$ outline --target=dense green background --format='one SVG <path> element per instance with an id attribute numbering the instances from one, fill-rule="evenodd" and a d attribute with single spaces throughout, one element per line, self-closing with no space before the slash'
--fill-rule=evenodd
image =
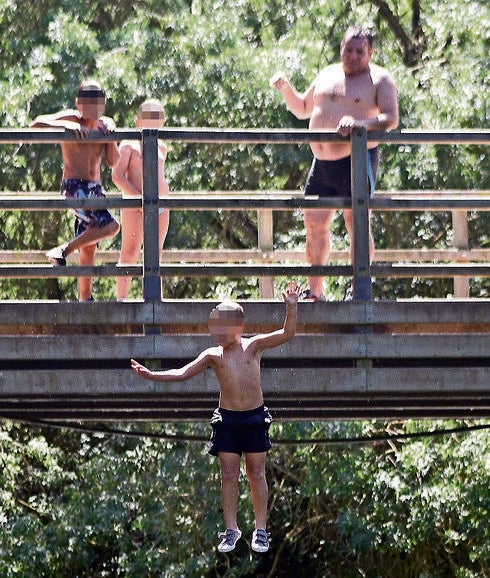
<path id="1" fill-rule="evenodd" d="M 481 577 L 489 575 L 490 437 L 486 431 L 400 441 L 334 445 L 276 445 L 269 460 L 272 549 L 265 556 L 252 556 L 244 540 L 230 557 L 215 554 L 216 532 L 221 526 L 218 465 L 205 452 L 205 443 L 41 428 L 4 422 L 0 431 L 0 576 L 11 577 L 175 577 L 214 576 L 329 577 Z M 337 58 L 342 31 L 351 23 L 368 23 L 377 32 L 374 61 L 391 69 L 400 90 L 401 128 L 488 128 L 489 8 L 485 0 L 449 0 L 444 2 L 335 0 L 313 2 L 304 0 L 208 1 L 0 1 L 0 126 L 25 127 L 37 114 L 71 107 L 79 80 L 95 76 L 110 95 L 107 110 L 120 126 L 133 126 L 136 107 L 145 97 L 160 97 L 167 111 L 168 126 L 305 127 L 290 115 L 267 80 L 276 70 L 285 69 L 299 89 L 306 88 L 320 68 Z M 301 188 L 312 156 L 307 146 L 254 146 L 186 145 L 170 143 L 167 169 L 171 190 Z M 482 147 L 384 146 L 379 188 L 489 188 L 488 160 Z M 250 247 L 256 242 L 256 225 L 254 213 L 222 214 L 172 213 L 167 247 Z M 1 146 L 0 190 L 57 190 L 62 169 L 59 147 L 25 144 Z M 450 247 L 450 216 L 445 214 L 375 214 L 374 231 L 378 247 Z M 67 213 L 0 214 L 0 249 L 49 248 L 69 235 L 72 217 Z M 354 423 L 274 424 L 275 440 L 394 434 L 454 426 L 450 423 Z M 169 297 L 215 296 L 227 291 L 239 299 L 257 296 L 256 279 L 241 282 L 172 280 L 163 288 Z M 1 281 L 0 298 L 75 298 L 74 280 Z M 452 291 L 447 281 L 402 280 L 375 284 L 374 293 L 401 297 L 446 295 Z M 275 217 L 276 247 L 304 244 L 301 214 L 281 213 Z M 470 247 L 489 246 L 489 216 L 471 214 Z M 247 487 L 243 482 L 239 521 L 247 537 L 253 526 Z M 207 426 L 166 426 L 165 433 L 208 436 Z M 98 298 L 114 298 L 114 280 L 100 280 L 96 286 Z M 334 225 L 336 247 L 347 245 L 339 218 Z M 334 298 L 342 294 L 342 280 L 332 280 L 327 289 Z M 472 283 L 473 296 L 488 294 L 488 284 Z M 163 433 L 161 424 L 127 428 Z M 133 295 L 140 296 L 139 284 L 133 284 Z M 112 188 L 107 170 L 103 182 Z"/>

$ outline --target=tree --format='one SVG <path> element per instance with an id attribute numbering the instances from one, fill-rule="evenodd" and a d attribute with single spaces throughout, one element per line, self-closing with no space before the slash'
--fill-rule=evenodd
<path id="1" fill-rule="evenodd" d="M 272 549 L 264 558 L 251 558 L 244 540 L 232 558 L 215 557 L 215 533 L 220 523 L 217 468 L 199 443 L 42 428 L 3 422 L 0 431 L 0 575 L 4 576 L 205 576 L 347 576 L 407 575 L 481 577 L 489 574 L 488 432 L 350 446 L 276 444 L 270 459 Z M 267 82 L 276 69 L 285 69 L 298 86 L 307 86 L 321 66 L 337 58 L 342 30 L 354 21 L 370 23 L 377 32 L 375 60 L 393 71 L 399 87 L 402 128 L 475 128 L 488 126 L 488 41 L 480 31 L 488 28 L 490 14 L 484 1 L 452 0 L 446 4 L 365 0 L 307 2 L 303 0 L 190 0 L 95 2 L 41 0 L 30 4 L 21 1 L 0 3 L 1 122 L 4 127 L 26 126 L 35 115 L 70 106 L 80 78 L 96 76 L 110 95 L 107 110 L 120 126 L 132 126 L 137 105 L 149 95 L 163 99 L 170 126 L 305 127 L 291 116 Z M 304 182 L 311 158 L 308 146 L 199 146 L 170 143 L 167 167 L 171 189 L 299 189 Z M 380 188 L 489 188 L 488 160 L 482 147 L 446 147 L 384 146 Z M 255 242 L 256 226 L 253 213 L 225 216 L 193 212 L 172 214 L 168 247 L 249 247 Z M 25 145 L 0 147 L 2 191 L 58 190 L 62 159 L 58 146 Z M 388 214 L 373 219 L 377 245 L 448 246 L 451 240 L 447 215 Z M 72 218 L 67 214 L 27 213 L 0 214 L 0 248 L 47 248 L 68 235 Z M 371 436 L 381 432 L 401 433 L 429 429 L 429 423 L 362 423 L 274 424 L 275 439 Z M 214 296 L 226 290 L 240 297 L 254 296 L 254 281 L 217 280 L 188 283 L 180 279 L 164 289 L 169 296 Z M 1 281 L 0 298 L 65 298 L 75 294 L 75 282 Z M 445 287 L 439 283 L 399 282 L 374 287 L 399 297 L 439 295 Z M 301 215 L 277 215 L 275 246 L 301 245 Z M 483 213 L 470 220 L 470 246 L 489 246 L 489 217 Z M 164 427 L 166 434 L 189 434 L 207 438 L 207 427 L 185 425 Z M 335 227 L 335 243 L 340 247 L 346 237 L 339 220 Z M 143 433 L 162 433 L 162 426 L 148 424 Z M 112 287 L 101 282 L 100 294 L 110 298 Z M 244 527 L 250 527 L 250 511 L 242 511 Z M 105 187 L 112 188 L 107 171 L 103 176 Z M 485 292 L 482 282 L 473 290 Z"/>
<path id="2" fill-rule="evenodd" d="M 230 557 L 216 555 L 216 529 L 220 527 L 218 464 L 203 452 L 208 431 L 200 425 L 127 427 L 115 437 L 104 427 L 97 433 L 20 426 L 5 422 L 0 438 L 1 481 L 0 508 L 0 569 L 3 577 L 49 576 L 54 578 L 79 575 L 137 577 L 158 576 L 298 576 L 393 576 L 486 576 L 490 569 L 488 516 L 490 508 L 488 457 L 490 449 L 489 430 L 464 432 L 465 424 L 433 423 L 434 430 L 460 425 L 460 433 L 417 437 L 430 428 L 426 422 L 374 423 L 275 424 L 272 430 L 274 447 L 269 456 L 271 551 L 253 559 L 243 539 Z M 240 501 L 240 525 L 249 532 L 253 522 L 249 500 Z M 393 436 L 383 441 L 368 441 L 381 433 Z M 409 433 L 416 437 L 400 441 L 397 436 Z"/>

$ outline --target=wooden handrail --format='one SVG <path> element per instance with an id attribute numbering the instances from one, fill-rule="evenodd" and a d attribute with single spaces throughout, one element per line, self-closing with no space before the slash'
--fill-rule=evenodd
<path id="1" fill-rule="evenodd" d="M 158 200 L 159 207 L 175 210 L 257 210 L 261 209 L 284 210 L 292 210 L 308 208 L 349 208 L 349 200 L 341 198 L 305 198 L 302 192 L 281 190 L 261 191 L 185 191 L 171 192 L 169 196 Z M 422 211 L 426 210 L 439 211 L 450 211 L 456 209 L 490 211 L 490 190 L 477 189 L 464 191 L 458 190 L 442 190 L 378 191 L 370 202 L 370 209 L 377 211 Z M 33 192 L 23 193 L 9 191 L 0 193 L 0 210 L 63 210 L 75 208 L 142 208 L 142 199 L 123 197 L 120 193 L 108 191 L 105 198 L 83 199 L 65 199 L 55 192 Z"/>
<path id="2" fill-rule="evenodd" d="M 304 262 L 304 250 L 264 250 L 260 248 L 247 250 L 164 250 L 160 256 L 161 274 L 169 276 L 178 272 L 187 276 L 210 276 L 209 265 L 235 262 L 237 267 L 213 268 L 216 274 L 230 274 L 234 269 L 240 276 L 247 272 L 259 275 L 261 279 L 279 269 L 286 274 L 304 274 L 304 268 L 280 266 L 276 263 Z M 372 266 L 377 276 L 408 277 L 415 273 L 421 276 L 449 277 L 486 276 L 490 259 L 490 249 L 408 249 L 376 250 L 376 263 Z M 264 210 L 291 210 L 319 205 L 340 208 L 347 205 L 346 199 L 306 199 L 300 191 L 182 191 L 171 193 L 170 198 L 160 199 L 159 204 L 174 210 L 259 210 L 259 221 L 264 215 Z M 450 211 L 459 210 L 490 210 L 490 190 L 446 190 L 442 191 L 426 190 L 405 191 L 379 191 L 370 202 L 370 207 L 376 211 L 414 210 Z M 0 275 L 7 277 L 34 277 L 81 276 L 88 273 L 101 276 L 125 275 L 142 275 L 141 266 L 92 268 L 70 267 L 69 271 L 54 271 L 48 266 L 28 266 L 16 267 L 11 265 L 45 264 L 44 251 L 0 251 Z M 0 210 L 65 210 L 69 208 L 91 206 L 124 208 L 141 207 L 141 199 L 129 199 L 114 191 L 108 192 L 106 199 L 84 200 L 63 199 L 57 192 L 43 192 L 21 193 L 9 191 L 0 195 Z M 119 254 L 115 251 L 98 251 L 98 261 L 105 264 L 117 263 Z M 348 251 L 331 251 L 330 262 L 348 262 Z M 330 267 L 324 270 L 325 275 L 350 274 L 350 269 Z M 452 265 L 423 265 L 420 261 L 428 263 L 435 261 L 452 261 Z M 380 266 L 386 262 L 398 263 L 402 262 L 404 266 Z M 245 261 L 253 264 L 246 267 L 238 264 Z M 74 254 L 68 262 L 77 262 Z"/>
<path id="3" fill-rule="evenodd" d="M 262 263 L 298 259 L 298 252 L 280 255 L 272 250 L 273 230 L 272 211 L 319 207 L 342 208 L 348 206 L 348 199 L 307 199 L 296 191 L 272 191 L 262 192 L 250 191 L 206 192 L 186 191 L 171 194 L 169 198 L 158 200 L 159 206 L 175 210 L 257 210 L 259 254 L 246 256 Z M 461 245 L 460 239 L 467 237 L 467 210 L 490 210 L 490 192 L 481 190 L 465 191 L 381 191 L 370 202 L 370 208 L 375 211 L 414 211 L 425 210 L 442 211 L 451 210 L 453 214 L 454 240 L 458 250 L 450 252 L 400 250 L 396 253 L 377 250 L 376 261 L 394 261 L 447 259 L 459 262 L 490 261 L 488 250 L 469 251 L 466 244 Z M 69 208 L 98 208 L 113 207 L 121 209 L 141 206 L 141 199 L 122 198 L 119 193 L 109 192 L 106 199 L 84 200 L 62 199 L 58 193 L 16 193 L 8 192 L 0 196 L 0 210 L 65 210 Z M 469 294 L 469 280 L 460 274 L 454 277 L 455 296 L 466 298 Z M 261 297 L 271 297 L 275 294 L 273 277 L 260 276 L 259 280 Z M 199 260 L 191 255 L 180 255 L 180 260 L 211 262 L 206 253 L 201 251 Z M 9 262 L 18 263 L 37 262 L 13 256 Z M 243 260 L 229 251 L 226 258 L 218 261 Z M 479 276 L 485 275 L 485 270 L 480 267 L 469 273 Z M 3 268 L 4 277 L 15 275 L 15 270 Z M 334 252 L 330 257 L 331 261 L 345 260 L 345 256 L 337 257 Z M 171 262 L 172 258 L 164 258 L 160 255 L 159 262 Z M 5 253 L 1 262 L 9 263 Z M 428 273 L 427 269 L 419 272 L 423 277 Z M 456 272 L 453 267 L 448 273 Z M 334 269 L 329 274 L 336 274 Z M 37 277 L 41 272 L 35 271 Z M 95 275 L 103 273 L 99 270 Z M 25 275 L 24 269 L 21 276 Z"/>
<path id="4" fill-rule="evenodd" d="M 164 249 L 160 256 L 160 263 L 211 263 L 252 262 L 256 263 L 281 262 L 305 262 L 305 249 L 275 249 L 267 251 L 257 249 Z M 449 261 L 462 263 L 467 262 L 490 262 L 490 249 L 420 249 L 411 248 L 407 249 L 377 249 L 375 259 L 376 263 L 391 262 L 422 262 Z M 39 250 L 0 250 L 0 264 L 46 264 L 45 251 Z M 97 261 L 101 264 L 117 263 L 120 255 L 119 250 L 106 250 L 102 249 L 97 252 Z M 329 257 L 330 262 L 347 262 L 349 257 L 348 250 L 332 250 Z M 67 259 L 68 264 L 76 264 L 78 255 L 72 254 Z M 142 262 L 142 252 L 138 263 Z"/>

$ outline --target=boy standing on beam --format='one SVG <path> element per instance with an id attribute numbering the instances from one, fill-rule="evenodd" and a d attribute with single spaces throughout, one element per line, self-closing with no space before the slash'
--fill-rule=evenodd
<path id="1" fill-rule="evenodd" d="M 101 183 L 100 165 L 104 154 L 107 166 L 112 167 L 117 163 L 119 156 L 116 142 L 87 141 L 87 137 L 93 132 L 101 132 L 105 134 L 115 131 L 115 124 L 112 118 L 102 116 L 106 103 L 106 93 L 97 82 L 89 80 L 83 82 L 79 85 L 75 102 L 76 108 L 39 116 L 31 123 L 29 127 L 56 128 L 63 128 L 71 131 L 79 138 L 81 142 L 62 141 L 63 173 L 60 192 L 68 198 L 96 198 L 105 196 Z M 98 242 L 118 234 L 119 224 L 107 209 L 97 210 L 75 209 L 75 236 L 69 241 L 48 251 L 46 257 L 55 266 L 65 266 L 68 255 L 79 250 L 79 264 L 90 266 L 95 264 L 95 255 Z M 79 282 L 79 301 L 92 301 L 92 277 L 80 277 Z"/>
<path id="2" fill-rule="evenodd" d="M 245 454 L 246 474 L 249 482 L 255 520 L 255 528 L 252 535 L 251 546 L 255 552 L 266 552 L 269 548 L 269 535 L 266 529 L 268 492 L 265 468 L 266 453 L 272 447 L 268 433 L 272 418 L 264 403 L 261 385 L 260 360 L 263 351 L 283 344 L 295 336 L 297 317 L 297 306 L 300 290 L 293 282 L 282 295 L 287 307 L 283 327 L 276 331 L 247 338 L 242 337 L 244 326 L 243 308 L 237 302 L 225 301 L 211 311 L 209 321 L 209 332 L 217 342 L 217 346 L 206 349 L 192 361 L 181 368 L 162 371 L 152 371 L 132 359 L 131 366 L 141 378 L 163 382 L 180 382 L 193 377 L 208 368 L 214 369 L 220 388 L 219 406 L 214 412 L 211 420 L 212 432 L 208 453 L 219 457 L 221 470 L 221 498 L 226 530 L 218 534 L 218 551 L 223 553 L 232 551 L 242 534 L 237 523 L 238 489 L 241 455 Z"/>

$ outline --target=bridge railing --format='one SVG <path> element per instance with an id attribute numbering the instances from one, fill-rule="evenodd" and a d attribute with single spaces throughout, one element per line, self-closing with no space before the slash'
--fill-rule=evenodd
<path id="1" fill-rule="evenodd" d="M 298 144 L 316 141 L 342 141 L 342 137 L 331 131 L 242 129 L 186 129 L 168 128 L 163 130 L 118 130 L 109 135 L 90 135 L 90 139 L 102 141 L 127 139 L 142 140 L 143 160 L 143 199 L 130 199 L 115 195 L 102 199 L 55 199 L 49 196 L 4 194 L 0 196 L 0 209 L 61 210 L 72 208 L 116 208 L 143 207 L 144 246 L 142 266 L 107 265 L 70 267 L 65 269 L 36 265 L 0 265 L 0 276 L 9 277 L 111 276 L 143 276 L 143 297 L 145 301 L 161 300 L 161 276 L 256 276 L 261 279 L 263 296 L 271 296 L 271 279 L 276 275 L 299 276 L 311 275 L 334 276 L 352 276 L 355 301 L 368 301 L 372 299 L 371 288 L 372 277 L 452 277 L 462 281 L 460 291 L 464 297 L 464 282 L 470 277 L 490 277 L 489 251 L 482 249 L 469 257 L 465 247 L 466 210 L 488 211 L 490 207 L 489 191 L 442 191 L 435 195 L 417 191 L 400 193 L 377 193 L 374 199 L 369 198 L 367 171 L 367 143 L 373 141 L 392 144 L 469 144 L 486 145 L 490 143 L 490 131 L 431 131 L 367 132 L 363 129 L 356 129 L 351 136 L 352 150 L 352 199 L 328 198 L 305 198 L 297 193 L 247 192 L 235 193 L 175 194 L 163 199 L 158 198 L 157 150 L 158 140 L 201 143 Z M 158 211 L 160 207 L 197 210 L 257 210 L 259 214 L 259 250 L 262 256 L 259 263 L 162 263 L 157 236 L 152 233 L 158 228 Z M 456 262 L 436 264 L 369 263 L 368 239 L 370 210 L 451 210 L 456 224 L 455 237 L 458 252 Z M 272 211 L 312 208 L 340 208 L 352 207 L 354 224 L 353 265 L 310 266 L 271 262 L 272 238 Z M 61 130 L 32 129 L 12 130 L 0 130 L 0 143 L 22 142 L 41 143 L 77 140 L 72 134 Z"/>

